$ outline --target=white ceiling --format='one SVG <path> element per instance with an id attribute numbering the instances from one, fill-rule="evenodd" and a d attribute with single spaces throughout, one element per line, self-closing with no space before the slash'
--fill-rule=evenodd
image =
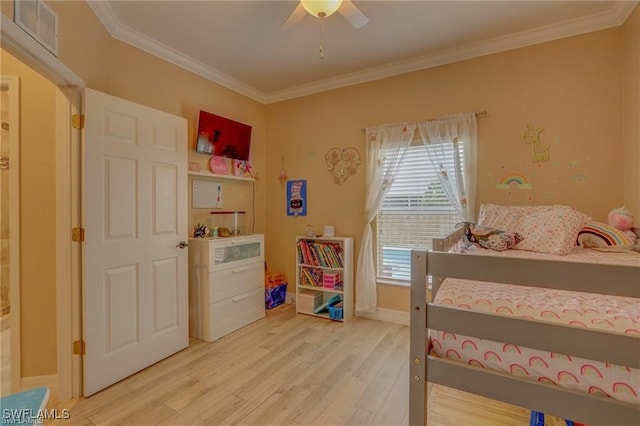
<path id="1" fill-rule="evenodd" d="M 638 2 L 626 1 L 352 1 L 371 20 L 363 27 L 355 30 L 338 12 L 322 21 L 310 15 L 291 28 L 285 29 L 281 26 L 297 5 L 297 1 L 176 1 L 111 0 L 88 3 L 112 36 L 261 102 L 269 103 L 395 75 L 492 53 L 621 25 Z M 325 55 L 322 60 L 318 52 L 322 32 Z"/>

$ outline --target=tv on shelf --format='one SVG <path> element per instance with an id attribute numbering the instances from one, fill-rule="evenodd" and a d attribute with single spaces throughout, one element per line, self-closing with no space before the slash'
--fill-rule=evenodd
<path id="1" fill-rule="evenodd" d="M 252 127 L 205 111 L 200 111 L 199 116 L 196 146 L 196 152 L 239 160 L 248 161 L 249 157 Z"/>

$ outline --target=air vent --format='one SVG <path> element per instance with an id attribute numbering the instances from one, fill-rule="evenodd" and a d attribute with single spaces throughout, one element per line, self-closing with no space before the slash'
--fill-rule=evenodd
<path id="1" fill-rule="evenodd" d="M 18 25 L 50 52 L 58 57 L 58 17 L 42 0 L 14 0 L 14 22 Z"/>

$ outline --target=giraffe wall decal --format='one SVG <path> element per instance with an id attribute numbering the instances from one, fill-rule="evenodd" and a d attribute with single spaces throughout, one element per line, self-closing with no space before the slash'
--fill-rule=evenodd
<path id="1" fill-rule="evenodd" d="M 550 157 L 549 146 L 541 143 L 540 138 L 540 134 L 543 130 L 542 128 L 526 125 L 524 130 L 522 134 L 522 141 L 531 145 L 532 157 L 533 162 L 547 161 Z"/>

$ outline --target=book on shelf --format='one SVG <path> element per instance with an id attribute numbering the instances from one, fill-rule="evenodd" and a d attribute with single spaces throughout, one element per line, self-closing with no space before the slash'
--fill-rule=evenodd
<path id="1" fill-rule="evenodd" d="M 305 267 L 301 268 L 302 284 L 315 287 L 323 287 L 323 273 L 321 269 Z"/>
<path id="2" fill-rule="evenodd" d="M 318 266 L 330 268 L 344 268 L 343 250 L 341 244 L 334 242 L 320 242 L 312 240 L 298 240 L 298 256 L 300 263 L 314 266 Z"/>

